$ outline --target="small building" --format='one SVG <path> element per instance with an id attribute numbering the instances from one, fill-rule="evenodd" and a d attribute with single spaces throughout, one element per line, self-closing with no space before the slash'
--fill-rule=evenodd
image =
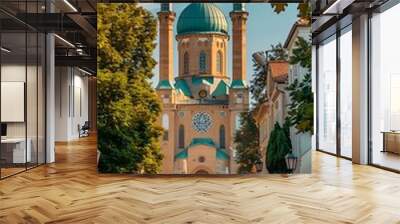
<path id="1" fill-rule="evenodd" d="M 289 62 L 282 60 L 277 60 L 268 62 L 266 71 L 267 71 L 266 85 L 265 89 L 266 93 L 266 101 L 260 105 L 255 110 L 254 117 L 259 128 L 260 154 L 261 152 L 263 164 L 265 163 L 266 153 L 270 135 L 275 123 L 277 122 L 281 125 L 283 125 L 287 113 L 286 108 L 287 108 L 288 96 L 285 89 L 288 84 L 288 78 Z M 263 171 L 266 172 L 265 164 L 263 166 Z"/>

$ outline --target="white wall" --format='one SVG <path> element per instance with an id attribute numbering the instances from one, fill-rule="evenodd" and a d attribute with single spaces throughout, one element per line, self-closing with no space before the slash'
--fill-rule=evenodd
<path id="1" fill-rule="evenodd" d="M 12 81 L 25 82 L 25 78 L 26 70 L 25 64 L 3 64 L 1 67 L 1 81 L 6 81 L 4 82 Z M 25 122 L 7 122 L 7 137 L 25 137 Z M 1 110 L 7 110 L 7 108 L 1 108 Z"/>
<path id="2" fill-rule="evenodd" d="M 18 113 L 12 110 L 21 110 L 17 112 L 22 114 L 23 119 L 19 122 L 5 122 L 7 125 L 7 138 L 24 138 L 26 134 L 29 141 L 29 146 L 31 149 L 32 162 L 38 162 L 35 160 L 39 159 L 38 163 L 44 163 L 45 143 L 44 136 L 45 132 L 44 127 L 45 123 L 44 110 L 44 75 L 42 72 L 42 66 L 25 65 L 25 63 L 20 63 L 14 62 L 12 63 L 5 63 L 1 65 L 2 82 L 20 82 L 26 84 L 26 101 L 23 98 L 22 107 L 17 108 L 7 107 L 2 107 L 1 109 L 3 113 Z M 2 89 L 3 94 L 1 98 L 8 98 L 7 95 L 9 92 L 3 92 L 6 89 Z M 25 89 L 20 89 L 18 94 L 24 95 Z M 27 118 L 24 117 L 25 111 Z"/>
<path id="3" fill-rule="evenodd" d="M 78 125 L 83 125 L 85 121 L 88 121 L 88 78 L 81 72 L 78 69 L 70 67 L 56 67 L 56 75 L 55 108 L 55 116 L 56 124 L 55 141 L 67 141 L 79 138 Z"/>
<path id="4" fill-rule="evenodd" d="M 69 126 L 68 122 L 69 112 L 69 94 L 68 96 L 70 82 L 69 69 L 66 67 L 56 67 L 55 70 L 56 75 L 55 78 L 56 82 L 55 83 L 55 141 L 68 141 Z"/>
<path id="5" fill-rule="evenodd" d="M 310 27 L 306 27 L 300 26 L 302 27 L 297 27 L 296 30 L 293 35 L 292 39 L 288 45 L 288 55 L 289 57 L 293 55 L 293 51 L 297 46 L 296 41 L 297 43 L 298 38 L 301 37 L 305 39 L 310 41 Z M 299 64 L 295 64 L 297 65 L 290 65 L 289 67 L 289 71 L 288 78 L 289 84 L 293 83 L 295 79 L 297 79 L 301 81 L 303 80 L 308 71 Z"/>
<path id="6" fill-rule="evenodd" d="M 32 66 L 25 67 L 25 64 L 3 64 L 1 67 L 1 82 L 22 82 L 26 83 L 25 77 L 28 70 L 28 75 L 35 68 Z M 25 137 L 25 122 L 7 122 L 7 137 Z M 33 102 L 32 97 L 36 98 L 36 89 L 27 88 L 28 92 L 27 93 L 28 98 L 27 100 L 29 104 L 32 100 Z M 37 118 L 35 113 L 33 118 L 32 115 L 34 114 L 28 113 L 27 116 L 29 122 Z M 1 108 L 1 110 L 6 110 L 9 108 Z M 32 84 L 36 85 L 36 81 Z M 27 127 L 29 128 L 32 126 L 30 125 Z M 33 106 L 36 108 L 36 105 Z M 33 83 L 29 83 L 30 85 Z M 28 81 L 32 82 L 31 80 Z M 29 91 L 32 90 L 32 92 Z M 21 109 L 24 110 L 24 108 Z"/>

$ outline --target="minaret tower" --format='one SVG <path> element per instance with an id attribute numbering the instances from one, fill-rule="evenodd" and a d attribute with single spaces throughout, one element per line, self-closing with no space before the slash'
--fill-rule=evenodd
<path id="1" fill-rule="evenodd" d="M 232 88 L 241 87 L 245 87 L 246 73 L 246 60 L 247 54 L 246 56 L 247 40 L 246 42 L 247 27 L 246 23 L 247 23 L 248 12 L 246 11 L 244 3 L 233 3 L 233 11 L 230 12 L 230 16 L 232 21 L 232 31 L 233 53 L 232 58 L 233 56 L 232 79 Z"/>
<path id="2" fill-rule="evenodd" d="M 246 11 L 244 3 L 233 3 L 233 11 L 230 12 L 230 16 L 232 21 L 232 59 L 232 80 L 229 92 L 229 102 L 231 134 L 230 132 L 231 140 L 230 144 L 232 147 L 230 150 L 230 160 L 235 161 L 234 154 L 235 156 L 234 134 L 240 127 L 240 115 L 241 113 L 249 110 L 249 94 L 246 82 L 246 73 L 247 59 L 246 50 L 247 46 L 246 39 L 247 29 L 246 24 L 249 13 Z M 237 173 L 238 164 L 231 162 L 230 165 L 230 173 Z"/>
<path id="3" fill-rule="evenodd" d="M 175 104 L 174 89 L 172 83 L 174 77 L 173 70 L 173 26 L 176 14 L 172 10 L 172 3 L 161 3 L 161 9 L 158 13 L 159 25 L 159 82 L 156 88 L 158 94 L 161 100 L 163 111 L 160 118 L 160 122 L 164 130 L 163 135 L 161 138 L 161 151 L 164 156 L 162 168 L 162 173 L 173 173 L 174 169 L 175 141 L 173 133 L 175 129 Z"/>
<path id="4" fill-rule="evenodd" d="M 159 87 L 167 88 L 169 85 L 171 89 L 172 87 L 171 83 L 173 79 L 173 26 L 176 15 L 172 10 L 172 3 L 161 3 L 161 9 L 158 13 L 159 25 L 159 83 Z"/>

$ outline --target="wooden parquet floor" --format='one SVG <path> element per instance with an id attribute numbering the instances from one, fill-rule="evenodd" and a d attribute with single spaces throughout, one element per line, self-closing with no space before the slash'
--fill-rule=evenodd
<path id="1" fill-rule="evenodd" d="M 0 181 L 0 223 L 119 223 L 165 223 L 169 224 L 210 223 L 214 224 L 241 223 L 362 223 L 380 224 L 400 223 L 400 175 L 367 166 L 352 165 L 350 161 L 336 158 L 316 151 L 313 155 L 313 174 L 289 176 L 274 175 L 255 177 L 224 177 L 216 178 L 192 177 L 188 178 L 170 177 L 149 178 L 124 175 L 98 174 L 95 167 L 96 153 L 96 143 L 94 137 L 67 144 L 57 145 L 57 163 L 43 166 L 4 180 Z"/>

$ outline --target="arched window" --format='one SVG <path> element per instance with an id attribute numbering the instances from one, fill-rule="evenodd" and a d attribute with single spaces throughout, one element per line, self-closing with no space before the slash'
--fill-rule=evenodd
<path id="1" fill-rule="evenodd" d="M 169 128 L 169 118 L 167 114 L 165 112 L 162 117 L 162 127 L 166 130 L 170 129 Z"/>
<path id="2" fill-rule="evenodd" d="M 218 51 L 217 54 L 217 66 L 216 64 L 217 68 L 217 72 L 221 73 L 223 70 L 223 56 L 221 51 Z"/>
<path id="3" fill-rule="evenodd" d="M 220 128 L 219 132 L 220 148 L 226 148 L 225 141 L 225 129 L 224 125 L 221 125 Z"/>
<path id="4" fill-rule="evenodd" d="M 186 51 L 184 54 L 184 74 L 188 74 L 189 72 L 189 55 Z"/>
<path id="5" fill-rule="evenodd" d="M 240 114 L 236 114 L 235 119 L 235 131 L 238 131 L 241 127 L 241 119 Z"/>
<path id="6" fill-rule="evenodd" d="M 163 133 L 163 139 L 164 141 L 168 141 L 168 137 L 169 123 L 169 118 L 167 114 L 165 114 L 167 113 L 163 114 L 162 119 L 162 126 L 164 130 Z"/>
<path id="7" fill-rule="evenodd" d="M 184 127 L 185 126 L 181 125 L 179 127 L 178 146 L 178 148 L 184 148 L 185 146 L 184 131 Z"/>
<path id="8" fill-rule="evenodd" d="M 199 57 L 199 71 L 202 72 L 206 72 L 206 53 L 203 51 L 201 51 Z"/>

